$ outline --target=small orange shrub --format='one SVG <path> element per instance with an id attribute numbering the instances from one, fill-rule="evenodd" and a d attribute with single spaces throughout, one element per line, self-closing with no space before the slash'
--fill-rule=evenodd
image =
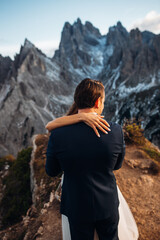
<path id="1" fill-rule="evenodd" d="M 136 121 L 134 118 L 130 120 L 126 119 L 125 118 L 123 126 L 124 136 L 126 143 L 133 143 L 139 145 L 144 145 L 145 143 L 145 138 L 143 134 L 144 130 L 144 129 L 141 128 L 141 123 Z"/>

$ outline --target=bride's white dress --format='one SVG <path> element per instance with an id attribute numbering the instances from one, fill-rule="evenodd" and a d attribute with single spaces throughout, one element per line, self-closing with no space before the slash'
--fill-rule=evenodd
<path id="1" fill-rule="evenodd" d="M 127 203 L 120 190 L 118 186 L 117 185 L 118 192 L 119 202 L 119 217 L 118 232 L 119 240 L 137 240 L 139 236 L 138 229 L 135 221 L 131 211 Z M 71 240 L 69 224 L 67 216 L 66 216 L 62 214 L 62 230 L 63 240 Z M 97 234 L 95 230 L 94 239 L 95 240 L 99 240 L 99 239 Z M 63 182 L 63 178 L 64 174 L 62 176 L 61 185 L 62 187 Z"/>

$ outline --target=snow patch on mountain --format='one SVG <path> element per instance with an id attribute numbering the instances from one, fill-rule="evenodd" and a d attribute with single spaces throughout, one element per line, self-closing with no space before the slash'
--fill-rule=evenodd
<path id="1" fill-rule="evenodd" d="M 46 74 L 51 81 L 55 81 L 54 80 L 58 81 L 60 78 L 59 76 L 60 68 L 56 63 L 51 61 L 52 60 L 46 57 L 42 58 L 44 59 L 46 70 Z"/>
<path id="2" fill-rule="evenodd" d="M 125 82 L 123 82 L 120 84 L 118 89 L 117 92 L 119 95 L 119 97 L 123 98 L 134 92 L 136 93 L 146 90 L 150 89 L 150 88 L 155 86 L 157 85 L 156 82 L 156 78 L 155 75 L 151 76 L 151 82 L 147 84 L 146 83 L 145 79 L 143 83 L 138 83 L 136 87 L 127 87 L 125 86 Z"/>
<path id="3" fill-rule="evenodd" d="M 70 70 L 71 72 L 75 72 L 76 74 L 80 75 L 82 79 L 88 77 L 95 79 L 96 79 L 99 74 L 100 74 L 103 69 L 104 65 L 104 55 L 106 44 L 106 36 L 104 36 L 98 39 L 98 44 L 95 46 L 88 46 L 88 50 L 87 52 L 91 58 L 91 63 L 90 65 L 86 65 L 81 61 L 83 60 L 79 59 L 79 62 L 82 67 L 81 68 L 77 68 L 75 69 L 71 63 L 70 61 Z"/>
<path id="4" fill-rule="evenodd" d="M 49 99 L 57 104 L 64 104 L 71 105 L 73 102 L 73 97 L 71 95 L 67 96 L 59 95 L 57 96 L 51 95 L 50 94 Z"/>
<path id="5" fill-rule="evenodd" d="M 90 47 L 90 51 L 87 53 L 92 56 L 91 61 L 91 65 L 87 67 L 89 69 L 87 70 L 91 72 L 93 78 L 95 78 L 99 75 L 102 70 L 104 66 L 104 53 L 106 41 L 106 37 L 105 36 L 103 37 L 99 39 L 98 38 L 99 44 L 96 46 L 92 46 Z"/>
<path id="6" fill-rule="evenodd" d="M 108 56 L 109 57 L 111 57 L 113 54 L 114 50 L 114 46 L 111 44 L 109 45 L 107 45 L 105 52 Z"/>

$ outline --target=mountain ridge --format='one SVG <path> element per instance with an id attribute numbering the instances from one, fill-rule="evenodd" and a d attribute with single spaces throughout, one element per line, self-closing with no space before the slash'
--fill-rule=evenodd
<path id="1" fill-rule="evenodd" d="M 160 45 L 160 36 L 147 31 L 141 32 L 138 28 L 133 29 L 129 32 L 124 28 L 119 20 L 116 25 L 110 27 L 107 35 L 101 35 L 100 31 L 89 22 L 87 20 L 84 25 L 79 18 L 72 26 L 69 22 L 64 23 L 60 44 L 53 57 L 49 58 L 39 49 L 27 39 L 21 47 L 20 53 L 16 55 L 14 61 L 1 56 L 0 63 L 0 112 L 1 116 L 0 123 L 2 127 L 0 137 L 0 157 L 10 153 L 15 156 L 20 149 L 30 145 L 32 134 L 45 133 L 45 124 L 56 117 L 64 115 L 73 101 L 73 95 L 76 85 L 83 79 L 87 77 L 95 79 L 101 80 L 105 87 L 106 97 L 104 112 L 105 118 L 116 122 L 122 125 L 125 118 L 132 118 L 141 119 L 142 125 L 145 136 L 156 145 L 160 147 L 160 78 L 160 50 L 158 46 Z"/>

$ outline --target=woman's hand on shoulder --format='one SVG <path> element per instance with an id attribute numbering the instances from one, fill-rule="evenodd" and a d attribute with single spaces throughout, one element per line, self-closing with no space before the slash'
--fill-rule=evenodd
<path id="1" fill-rule="evenodd" d="M 110 127 L 109 123 L 105 120 L 103 118 L 105 117 L 97 114 L 91 113 L 77 113 L 81 115 L 80 116 L 81 120 L 91 127 L 92 127 L 98 137 L 100 137 L 99 133 L 97 129 L 97 128 L 103 132 L 107 134 L 109 133 L 106 131 L 111 131 L 109 127 Z"/>

